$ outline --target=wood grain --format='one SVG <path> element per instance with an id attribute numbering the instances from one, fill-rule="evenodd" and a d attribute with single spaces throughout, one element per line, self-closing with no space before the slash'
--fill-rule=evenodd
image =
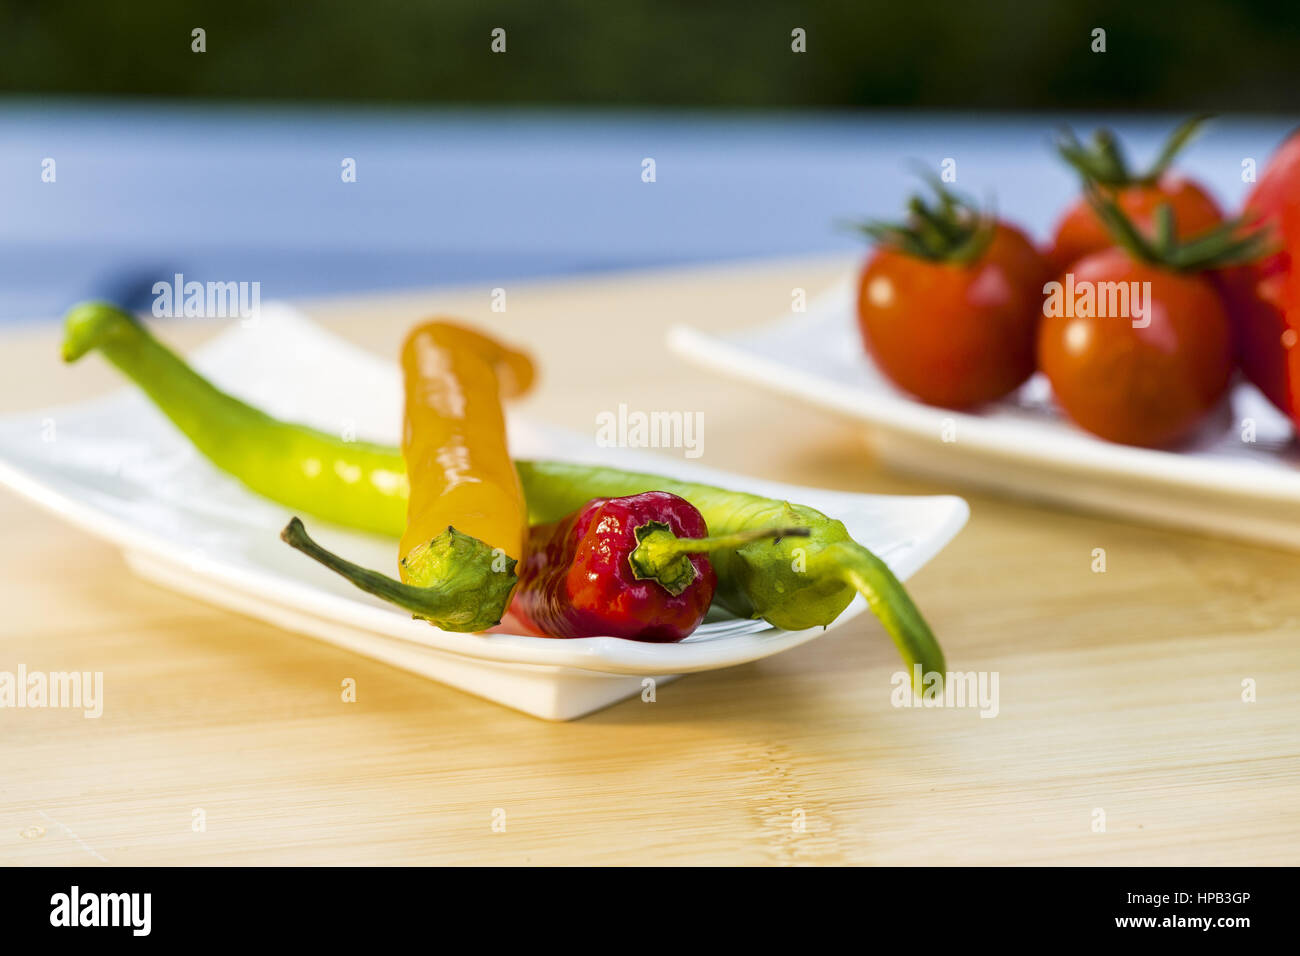
<path id="1" fill-rule="evenodd" d="M 104 670 L 105 715 L 92 721 L 73 711 L 0 710 L 0 862 L 25 864 L 696 863 L 1296 864 L 1300 845 L 1300 588 L 1300 557 L 971 493 L 971 525 L 910 585 L 957 669 L 998 672 L 1001 713 L 989 720 L 970 710 L 891 707 L 895 652 L 866 617 L 805 646 L 754 664 L 688 677 L 659 689 L 657 702 L 628 701 L 571 724 L 549 724 L 313 641 L 175 595 L 133 578 L 115 550 L 0 491 L 0 670 Z M 962 491 L 893 474 L 871 461 L 856 428 L 699 372 L 667 355 L 663 333 L 674 322 L 733 329 L 782 313 L 797 286 L 815 295 L 851 266 L 843 260 L 806 260 L 508 285 L 506 313 L 491 313 L 488 287 L 306 304 L 312 315 L 379 354 L 392 355 L 408 323 L 436 311 L 482 322 L 537 352 L 544 375 L 528 414 L 587 431 L 597 412 L 618 406 L 704 411 L 706 464 L 775 479 L 891 494 Z M 0 338 L 0 411 L 29 409 L 97 394 L 119 384 L 102 362 L 64 369 L 55 358 L 56 328 L 37 324 Z M 220 323 L 162 323 L 162 335 L 187 348 L 219 330 Z M 340 682 L 356 679 L 358 702 L 341 701 Z M 1107 549 L 1107 573 L 1090 570 L 1095 547 Z M 1258 701 L 1242 702 L 1242 680 L 1256 681 Z M 206 812 L 206 832 L 191 828 L 195 809 Z M 1106 812 L 1106 832 L 1092 830 L 1096 808 Z M 493 832 L 494 811 L 504 811 L 505 832 Z"/>

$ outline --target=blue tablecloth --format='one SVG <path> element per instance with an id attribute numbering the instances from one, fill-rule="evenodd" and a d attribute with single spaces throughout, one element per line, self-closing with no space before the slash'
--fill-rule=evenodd
<path id="1" fill-rule="evenodd" d="M 908 163 L 956 159 L 959 188 L 981 198 L 995 195 L 998 209 L 1043 238 L 1077 184 L 1047 145 L 1062 116 L 509 112 L 239 107 L 0 100 L 0 320 L 53 316 L 81 297 L 106 296 L 146 308 L 152 284 L 179 272 L 198 281 L 259 281 L 263 297 L 360 291 L 766 256 L 852 250 L 862 241 L 836 222 L 866 216 L 893 216 L 917 182 Z M 1184 164 L 1231 207 L 1243 195 L 1242 160 L 1264 161 L 1293 123 L 1284 118 L 1220 119 L 1191 147 Z M 1110 120 L 1144 163 L 1177 118 L 1068 117 L 1080 132 Z M 341 181 L 343 159 L 356 160 L 356 183 Z M 42 182 L 42 160 L 55 160 L 55 182 Z M 655 160 L 655 182 L 641 178 L 645 158 Z"/>

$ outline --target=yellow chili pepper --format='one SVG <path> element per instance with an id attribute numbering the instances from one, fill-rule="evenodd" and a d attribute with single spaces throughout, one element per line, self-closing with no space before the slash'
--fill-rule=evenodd
<path id="1" fill-rule="evenodd" d="M 527 528 L 527 510 L 519 478 L 508 452 L 501 400 L 523 393 L 533 383 L 533 366 L 528 357 L 474 331 L 440 319 L 417 326 L 406 338 L 401 355 L 406 394 L 402 451 L 410 484 L 407 525 L 400 548 L 403 581 L 422 586 L 429 585 L 429 546 L 449 529 L 473 537 L 509 560 L 522 558 Z"/>
<path id="2" fill-rule="evenodd" d="M 479 631 L 500 623 L 516 583 L 515 566 L 522 557 L 528 525 L 522 486 L 508 451 L 502 399 L 523 393 L 535 376 L 530 358 L 470 329 L 442 320 L 431 320 L 415 328 L 404 342 L 401 358 L 406 390 L 402 450 L 409 487 L 406 527 L 399 547 L 400 582 L 356 565 L 320 547 L 307 534 L 301 522 L 295 517 L 281 534 L 287 542 L 369 592 L 403 607 L 446 630 Z"/>

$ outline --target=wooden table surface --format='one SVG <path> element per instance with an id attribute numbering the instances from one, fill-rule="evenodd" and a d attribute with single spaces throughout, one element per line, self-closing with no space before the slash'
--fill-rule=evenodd
<path id="1" fill-rule="evenodd" d="M 654 704 L 632 699 L 572 723 L 548 723 L 297 635 L 186 599 L 132 577 L 115 549 L 0 490 L 0 670 L 103 670 L 106 704 L 98 721 L 69 710 L 0 710 L 0 862 L 28 864 L 844 863 L 1295 864 L 1300 858 L 1300 556 L 969 493 L 971 524 L 909 584 L 957 669 L 998 672 L 1001 713 L 987 720 L 973 710 L 893 708 L 889 677 L 900 667 L 892 646 L 869 615 L 784 655 L 663 685 Z M 393 356 L 404 328 L 435 311 L 485 322 L 537 352 L 544 377 L 527 413 L 565 426 L 591 430 L 597 412 L 617 405 L 705 412 L 705 464 L 768 478 L 888 494 L 964 492 L 891 473 L 870 458 L 857 427 L 698 371 L 668 354 L 663 334 L 672 322 L 733 329 L 783 313 L 796 286 L 814 294 L 844 274 L 848 261 L 817 259 L 507 285 L 507 312 L 492 313 L 488 287 L 306 304 L 310 314 L 378 353 Z M 100 360 L 65 369 L 56 359 L 57 328 L 36 325 L 0 333 L 0 412 L 93 396 L 121 384 Z M 161 335 L 187 349 L 220 329 L 221 322 L 159 322 Z M 1107 549 L 1107 573 L 1091 571 L 1095 547 Z M 357 702 L 341 701 L 343 678 L 356 679 Z M 1242 701 L 1245 679 L 1255 681 L 1257 700 Z"/>

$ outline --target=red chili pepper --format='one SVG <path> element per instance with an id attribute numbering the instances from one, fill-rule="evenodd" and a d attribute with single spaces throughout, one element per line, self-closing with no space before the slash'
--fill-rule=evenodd
<path id="1" fill-rule="evenodd" d="M 704 618 L 714 595 L 718 579 L 704 552 L 736 547 L 757 539 L 808 535 L 808 529 L 776 529 L 710 538 L 701 513 L 685 499 L 666 492 L 653 491 L 619 498 L 596 498 L 558 522 L 532 526 L 509 616 L 527 629 L 551 637 L 611 636 L 650 642 L 677 642 L 691 634 Z"/>

